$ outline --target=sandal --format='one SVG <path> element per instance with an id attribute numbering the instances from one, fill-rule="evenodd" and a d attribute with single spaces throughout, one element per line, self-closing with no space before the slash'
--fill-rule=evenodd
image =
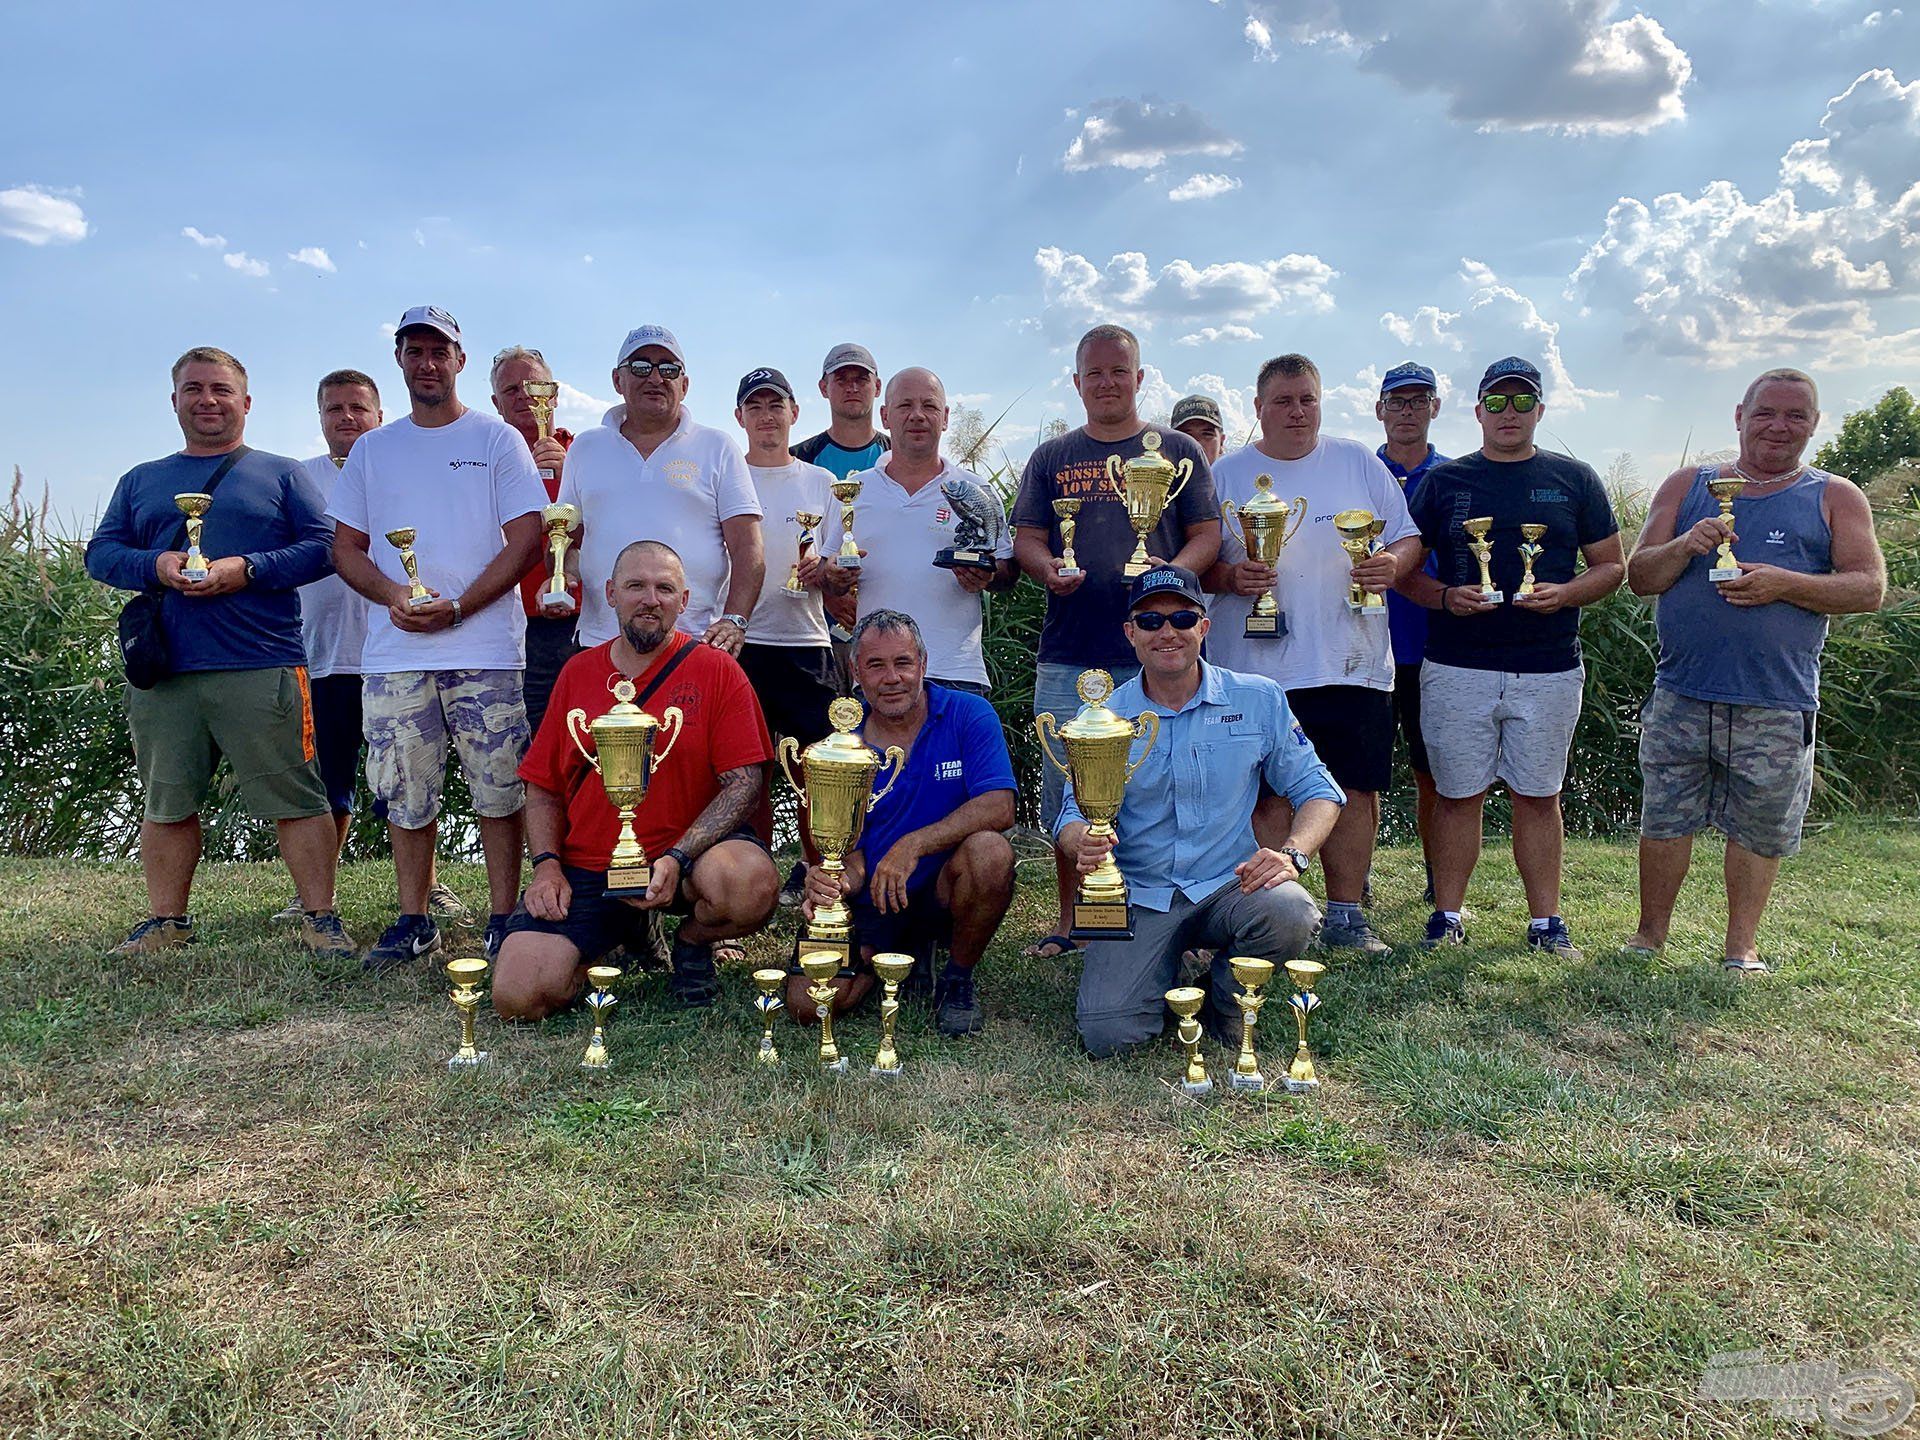
<path id="1" fill-rule="evenodd" d="M 1731 957 L 1724 957 L 1722 962 L 1723 970 L 1746 977 L 1770 975 L 1773 968 L 1758 958 L 1748 960 Z"/>
<path id="2" fill-rule="evenodd" d="M 737 940 L 723 940 L 713 943 L 712 950 L 714 961 L 720 965 L 743 965 L 747 959 L 747 951 Z"/>
<path id="3" fill-rule="evenodd" d="M 1032 943 L 1021 952 L 1024 958 L 1060 958 L 1075 952 L 1080 948 L 1070 937 L 1060 934 L 1051 934 Z M 1054 947 L 1051 954 L 1045 952 L 1048 946 Z"/>

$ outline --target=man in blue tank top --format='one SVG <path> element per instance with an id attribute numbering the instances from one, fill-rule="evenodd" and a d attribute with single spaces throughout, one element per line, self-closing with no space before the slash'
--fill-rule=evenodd
<path id="1" fill-rule="evenodd" d="M 1755 378 L 1735 412 L 1740 452 L 1736 464 L 1686 466 L 1662 482 L 1629 565 L 1628 583 L 1635 594 L 1656 597 L 1660 650 L 1654 690 L 1642 711 L 1639 756 L 1643 779 L 1639 924 L 1628 951 L 1650 956 L 1664 945 L 1696 832 L 1711 826 L 1726 835 L 1725 879 L 1728 908 L 1723 965 L 1742 977 L 1767 971 L 1757 952 L 1757 929 L 1782 857 L 1796 853 L 1811 789 L 1820 659 L 1829 615 L 1872 612 L 1885 600 L 1886 574 L 1869 503 L 1856 484 L 1803 464 L 1802 456 L 1820 420 L 1815 382 L 1799 370 L 1775 369 Z M 1744 480 L 1729 525 L 1706 486 L 1721 477 Z M 1730 542 L 1740 576 L 1716 584 L 1709 576 L 1721 542 Z"/>

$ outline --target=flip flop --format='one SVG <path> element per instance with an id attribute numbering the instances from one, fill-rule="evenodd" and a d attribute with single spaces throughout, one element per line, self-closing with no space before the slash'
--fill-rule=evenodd
<path id="1" fill-rule="evenodd" d="M 1059 934 L 1051 934 L 1036 941 L 1021 952 L 1024 958 L 1058 958 L 1078 951 L 1080 947 L 1068 936 Z M 1047 946 L 1055 947 L 1052 954 L 1043 953 Z"/>
<path id="2" fill-rule="evenodd" d="M 1733 957 L 1724 957 L 1722 962 L 1723 970 L 1747 977 L 1770 975 L 1773 968 L 1760 959 L 1745 960 Z"/>
<path id="3" fill-rule="evenodd" d="M 746 950 L 737 940 L 723 940 L 714 943 L 712 948 L 714 958 L 717 964 L 740 964 L 746 961 Z"/>

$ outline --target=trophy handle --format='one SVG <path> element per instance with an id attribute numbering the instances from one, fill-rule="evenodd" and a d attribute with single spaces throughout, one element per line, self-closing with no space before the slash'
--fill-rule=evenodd
<path id="1" fill-rule="evenodd" d="M 775 753 L 781 769 L 795 791 L 802 808 L 808 808 L 805 787 L 795 775 L 794 765 L 799 763 L 799 745 L 795 736 L 782 736 Z"/>
<path id="2" fill-rule="evenodd" d="M 1171 504 L 1184 489 L 1193 472 L 1193 465 L 1190 458 L 1183 458 L 1176 469 L 1177 478 L 1167 495 L 1165 503 Z M 1110 456 L 1110 461 L 1114 458 Z"/>
<path id="3" fill-rule="evenodd" d="M 670 753 L 684 729 L 684 718 L 683 713 L 678 706 L 668 706 L 660 718 L 659 729 L 656 734 L 667 729 L 670 722 L 672 731 L 665 746 L 656 745 L 649 769 L 655 769 Z"/>
<path id="4" fill-rule="evenodd" d="M 1123 468 L 1120 457 L 1116 455 L 1108 455 L 1105 467 L 1105 478 L 1112 493 L 1124 503 L 1126 495 L 1119 475 Z"/>
<path id="5" fill-rule="evenodd" d="M 903 773 L 906 756 L 900 746 L 890 746 L 886 749 L 882 770 L 891 765 L 892 774 L 883 788 L 871 795 L 867 802 L 866 810 L 870 811 L 893 787 Z"/>
<path id="6" fill-rule="evenodd" d="M 575 708 L 566 713 L 566 726 L 567 732 L 578 750 L 593 768 L 598 769 L 597 759 L 582 741 L 581 736 L 588 733 L 585 709 Z"/>
<path id="7" fill-rule="evenodd" d="M 1043 712 L 1035 717 L 1035 729 L 1037 737 L 1048 760 L 1064 774 L 1070 774 L 1068 767 L 1056 754 L 1048 736 L 1057 736 L 1055 717 L 1049 712 Z"/>
<path id="8" fill-rule="evenodd" d="M 1222 501 L 1222 513 L 1227 525 L 1231 527 L 1238 523 L 1238 509 L 1230 498 Z"/>
<path id="9" fill-rule="evenodd" d="M 1135 732 L 1137 736 L 1145 736 L 1146 742 L 1142 749 L 1139 759 L 1130 763 L 1125 774 L 1129 782 L 1139 767 L 1143 764 L 1157 738 L 1160 726 L 1160 717 L 1155 711 L 1144 711 L 1135 720 Z"/>
<path id="10" fill-rule="evenodd" d="M 1306 503 L 1304 497 L 1296 497 L 1294 503 L 1295 513 L 1292 525 L 1285 531 L 1281 544 L 1284 545 L 1291 542 L 1303 523 L 1306 515 Z"/>

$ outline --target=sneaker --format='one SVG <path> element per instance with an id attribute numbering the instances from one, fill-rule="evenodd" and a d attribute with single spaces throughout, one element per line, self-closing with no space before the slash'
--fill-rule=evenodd
<path id="1" fill-rule="evenodd" d="M 1465 945 L 1467 938 L 1463 924 L 1457 920 L 1451 920 L 1442 912 L 1436 910 L 1430 915 L 1421 944 L 1423 949 L 1432 949 L 1445 945 Z"/>
<path id="2" fill-rule="evenodd" d="M 1532 949 L 1548 951 L 1565 960 L 1577 962 L 1584 959 L 1583 952 L 1573 945 L 1567 925 L 1561 917 L 1555 916 L 1543 927 L 1537 928 L 1530 926 L 1527 937 L 1527 945 Z"/>
<path id="3" fill-rule="evenodd" d="M 194 938 L 194 926 L 190 916 L 174 917 L 162 917 L 154 916 L 142 921 L 131 930 L 125 940 L 112 949 L 112 953 L 118 955 L 132 955 L 156 952 L 185 945 Z"/>
<path id="4" fill-rule="evenodd" d="M 354 941 L 346 931 L 336 911 L 302 912 L 301 942 L 313 953 L 332 955 L 351 955 L 357 948 Z"/>
<path id="5" fill-rule="evenodd" d="M 676 1001 L 689 1008 L 703 1008 L 712 1006 L 718 997 L 720 986 L 718 969 L 713 957 L 711 946 L 694 945 L 676 938 L 673 945 L 669 989 Z"/>
<path id="6" fill-rule="evenodd" d="M 294 924 L 302 921 L 306 913 L 298 896 L 296 894 L 285 907 L 270 915 L 270 923 Z"/>
<path id="7" fill-rule="evenodd" d="M 363 968 L 370 973 L 378 973 L 440 950 L 441 936 L 431 916 L 401 915 L 382 935 L 379 941 L 369 949 L 363 960 Z"/>
<path id="8" fill-rule="evenodd" d="M 1380 937 L 1363 917 L 1357 925 L 1337 925 L 1329 921 L 1323 925 L 1318 940 L 1320 946 L 1331 949 L 1354 949 L 1370 957 L 1390 954 L 1393 948 Z"/>
<path id="9" fill-rule="evenodd" d="M 428 914 L 433 918 L 455 924 L 471 924 L 471 913 L 455 891 L 444 883 L 436 882 L 429 889 L 427 900 Z"/>
<path id="10" fill-rule="evenodd" d="M 503 914 L 490 915 L 487 925 L 483 945 L 484 956 L 490 964 L 496 961 L 502 944 L 508 932 L 508 916 Z"/>
<path id="11" fill-rule="evenodd" d="M 778 896 L 779 907 L 783 909 L 792 909 L 798 907 L 803 900 L 808 873 L 807 863 L 803 860 L 795 863 L 788 875 Z"/>
<path id="12" fill-rule="evenodd" d="M 938 1030 L 943 1036 L 954 1037 L 981 1032 L 984 1027 L 984 1017 L 977 1000 L 972 969 L 957 966 L 950 958 L 942 968 L 936 998 Z"/>

